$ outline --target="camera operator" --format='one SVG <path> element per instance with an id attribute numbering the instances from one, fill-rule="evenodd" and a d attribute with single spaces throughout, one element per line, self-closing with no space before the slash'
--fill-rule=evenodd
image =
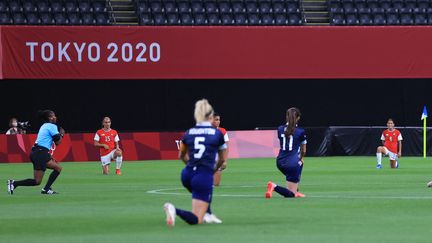
<path id="1" fill-rule="evenodd" d="M 15 118 L 11 118 L 9 122 L 9 126 L 10 128 L 6 133 L 6 135 L 26 134 L 26 130 L 25 129 L 29 126 L 28 122 L 17 122 L 19 121 Z"/>

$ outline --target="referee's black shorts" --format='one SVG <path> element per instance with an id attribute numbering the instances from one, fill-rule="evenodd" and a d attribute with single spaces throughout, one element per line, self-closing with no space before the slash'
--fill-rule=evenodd
<path id="1" fill-rule="evenodd" d="M 32 147 L 32 150 L 30 154 L 30 160 L 32 161 L 34 170 L 40 170 L 45 171 L 47 166 L 47 162 L 48 162 L 52 159 L 51 154 L 50 154 L 48 149 L 44 147 L 35 145 L 35 146 Z"/>

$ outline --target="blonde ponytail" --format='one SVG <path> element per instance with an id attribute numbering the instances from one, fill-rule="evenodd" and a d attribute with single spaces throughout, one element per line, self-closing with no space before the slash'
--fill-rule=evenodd
<path id="1" fill-rule="evenodd" d="M 195 103 L 195 107 L 194 116 L 197 123 L 200 123 L 208 120 L 209 117 L 212 116 L 214 112 L 212 106 L 209 104 L 207 99 L 203 99 L 199 100 Z"/>

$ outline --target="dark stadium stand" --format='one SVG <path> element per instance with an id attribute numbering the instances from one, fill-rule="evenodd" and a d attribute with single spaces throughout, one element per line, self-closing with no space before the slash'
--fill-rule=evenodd
<path id="1" fill-rule="evenodd" d="M 24 25 L 22 24 L 34 25 L 110 25 L 111 21 L 109 12 L 106 6 L 107 2 L 104 0 L 0 0 L 0 24 L 5 25 Z"/>
<path id="2" fill-rule="evenodd" d="M 428 25 L 432 24 L 432 8 L 431 1 L 427 0 L 329 0 L 330 24 L 333 25 Z"/>
<path id="3" fill-rule="evenodd" d="M 253 26 L 342 25 L 432 25 L 432 0 L 0 0 L 0 25 L 141 25 L 145 26 L 178 25 L 194 25 Z"/>
<path id="4" fill-rule="evenodd" d="M 301 25 L 304 23 L 301 10 L 301 5 L 299 0 L 224 0 L 166 0 L 162 1 L 158 0 L 135 0 L 137 13 L 139 17 L 139 21 L 140 25 Z"/>

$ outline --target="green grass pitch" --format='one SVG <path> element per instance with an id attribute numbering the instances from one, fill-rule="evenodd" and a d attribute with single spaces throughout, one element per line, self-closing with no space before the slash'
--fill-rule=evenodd
<path id="1" fill-rule="evenodd" d="M 223 220 L 223 224 L 190 226 L 177 217 L 175 228 L 167 228 L 162 205 L 168 201 L 181 208 L 190 210 L 191 206 L 190 195 L 182 188 L 179 177 L 183 164 L 177 161 L 124 162 L 123 175 L 115 177 L 112 164 L 111 176 L 102 176 L 99 163 L 62 163 L 64 169 L 53 188 L 61 193 L 57 195 L 40 195 L 40 187 L 19 187 L 13 195 L 8 195 L 6 189 L 6 179 L 24 179 L 32 175 L 32 164 L 0 164 L 0 242 L 122 242 L 164 242 L 218 242 L 252 243 L 259 242 L 368 242 L 431 242 L 432 204 L 432 189 L 426 188 L 426 183 L 432 179 L 432 161 L 413 157 L 401 158 L 401 169 L 391 170 L 386 159 L 382 170 L 375 169 L 375 159 L 371 157 L 324 157 L 320 158 L 306 158 L 302 181 L 300 188 L 307 198 L 285 199 L 275 193 L 271 199 L 264 198 L 267 181 L 272 180 L 279 184 L 284 184 L 284 178 L 276 168 L 274 159 L 232 159 L 223 175 L 221 188 L 215 188 L 213 210 L 216 215 Z"/>

